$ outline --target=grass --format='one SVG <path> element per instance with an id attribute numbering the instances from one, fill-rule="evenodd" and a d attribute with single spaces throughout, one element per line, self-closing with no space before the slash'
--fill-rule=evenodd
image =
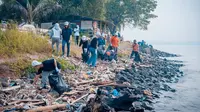
<path id="1" fill-rule="evenodd" d="M 0 56 L 3 57 L 15 57 L 19 55 L 20 54 L 24 54 L 45 53 L 49 53 L 51 50 L 51 48 L 48 42 L 48 41 L 47 37 L 42 37 L 38 35 L 28 32 L 21 32 L 16 29 L 8 29 L 10 30 L 2 31 L 0 29 Z"/>
<path id="2" fill-rule="evenodd" d="M 15 75 L 19 77 L 24 76 L 26 76 L 31 73 L 35 73 L 36 72 L 36 68 L 35 70 L 31 65 L 32 60 L 31 60 L 24 58 L 19 58 L 15 61 L 11 62 L 7 62 L 3 63 L 5 65 L 9 67 L 11 71 L 15 73 Z M 73 71 L 77 69 L 78 68 L 74 67 L 76 66 L 67 61 L 63 59 L 59 58 L 55 59 L 61 64 L 61 70 L 63 71 L 68 69 Z M 37 60 L 41 62 L 43 61 L 48 59 L 49 58 L 45 58 L 43 59 L 42 59 Z"/>
<path id="3" fill-rule="evenodd" d="M 76 69 L 75 65 L 74 65 L 67 61 L 63 59 L 59 58 L 60 59 L 56 59 L 61 65 L 61 69 L 64 70 L 69 69 L 73 71 Z"/>
<path id="4" fill-rule="evenodd" d="M 27 73 L 31 73 L 35 72 L 35 69 L 31 67 L 31 61 L 27 59 L 18 58 L 16 61 L 12 62 L 5 62 L 4 64 L 8 66 L 12 72 L 13 72 L 18 76 L 23 76 L 29 74 Z"/>

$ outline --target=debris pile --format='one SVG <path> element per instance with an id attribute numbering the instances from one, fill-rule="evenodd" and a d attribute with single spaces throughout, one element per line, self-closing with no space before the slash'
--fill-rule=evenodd
<path id="1" fill-rule="evenodd" d="M 66 59 L 75 65 L 78 68 L 74 71 L 67 70 L 62 72 L 62 76 L 66 82 L 70 86 L 71 92 L 65 92 L 61 95 L 50 89 L 44 89 L 40 90 L 37 86 L 33 86 L 31 77 L 25 77 L 13 81 L 9 79 L 1 81 L 0 98 L 0 108 L 4 108 L 5 112 L 21 110 L 27 110 L 28 112 L 45 111 L 47 110 L 77 112 L 113 112 L 120 111 L 143 112 L 146 110 L 153 110 L 153 103 L 155 98 L 159 98 L 160 90 L 175 92 L 175 90 L 165 83 L 172 83 L 177 82 L 179 77 L 183 76 L 183 72 L 178 69 L 184 65 L 177 63 L 171 61 L 154 57 L 151 57 L 147 55 L 143 55 L 143 63 L 139 64 L 133 62 L 129 59 L 121 59 L 117 62 L 113 61 L 111 62 L 99 61 L 96 68 L 92 69 L 85 64 L 79 61 L 81 59 L 73 58 Z"/>

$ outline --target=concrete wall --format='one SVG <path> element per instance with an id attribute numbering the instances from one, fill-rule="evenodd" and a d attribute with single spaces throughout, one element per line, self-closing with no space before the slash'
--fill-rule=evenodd
<path id="1" fill-rule="evenodd" d="M 52 22 L 48 22 L 50 23 L 41 23 L 41 29 L 48 29 L 52 26 Z"/>

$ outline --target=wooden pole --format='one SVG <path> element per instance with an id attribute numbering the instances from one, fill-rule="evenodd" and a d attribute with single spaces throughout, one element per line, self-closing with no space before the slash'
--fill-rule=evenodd
<path id="1" fill-rule="evenodd" d="M 57 109 L 61 108 L 65 108 L 67 104 L 57 104 L 55 105 L 45 106 L 32 109 L 27 111 L 28 112 L 33 112 L 44 111 Z M 71 103 L 70 104 L 70 105 L 74 105 L 73 104 L 87 96 L 89 95 L 87 94 L 85 95 L 84 95 Z"/>

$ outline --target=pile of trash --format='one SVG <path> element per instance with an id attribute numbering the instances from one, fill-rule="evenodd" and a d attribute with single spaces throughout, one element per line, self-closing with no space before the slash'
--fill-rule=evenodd
<path id="1" fill-rule="evenodd" d="M 92 69 L 85 64 L 79 61 L 81 60 L 76 58 L 71 58 L 65 59 L 74 64 L 78 68 L 74 71 L 69 70 L 63 71 L 62 76 L 65 81 L 70 87 L 70 92 L 64 92 L 61 96 L 56 92 L 49 89 L 40 89 L 32 84 L 33 80 L 32 73 L 30 76 L 15 80 L 5 79 L 7 80 L 1 79 L 0 90 L 0 111 L 8 112 L 17 111 L 21 111 L 25 110 L 29 112 L 45 111 L 48 110 L 60 112 L 62 111 L 77 112 L 113 112 L 120 111 L 143 112 L 146 110 L 153 110 L 153 103 L 155 98 L 159 98 L 160 90 L 170 91 L 174 92 L 176 91 L 165 83 L 172 83 L 177 82 L 179 77 L 183 76 L 183 72 L 178 69 L 184 65 L 172 62 L 168 60 L 164 59 L 157 58 L 144 55 L 143 58 L 143 63 L 139 64 L 133 62 L 129 59 L 121 59 L 120 58 L 118 62 L 114 61 L 110 62 L 103 61 L 99 61 L 96 68 Z"/>

